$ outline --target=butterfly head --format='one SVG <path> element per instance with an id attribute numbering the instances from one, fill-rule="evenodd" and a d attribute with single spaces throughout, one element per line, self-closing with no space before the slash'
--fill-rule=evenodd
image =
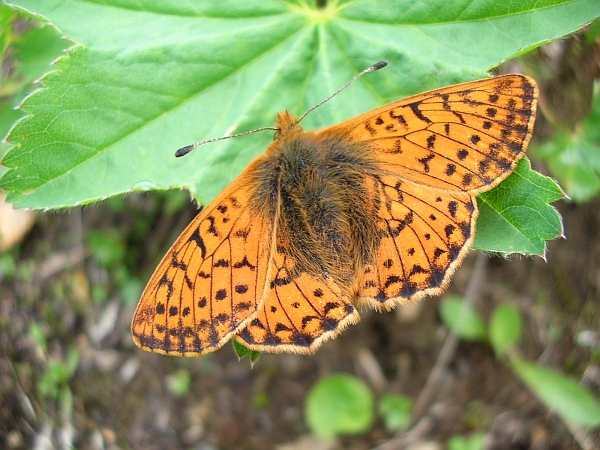
<path id="1" fill-rule="evenodd" d="M 276 114 L 276 122 L 275 126 L 277 130 L 274 136 L 274 141 L 276 141 L 302 133 L 303 131 L 302 127 L 299 124 L 299 122 L 295 115 L 287 111 L 284 111 Z"/>

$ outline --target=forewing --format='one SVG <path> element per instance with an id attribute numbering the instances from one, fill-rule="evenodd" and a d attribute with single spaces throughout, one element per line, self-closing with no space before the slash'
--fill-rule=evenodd
<path id="1" fill-rule="evenodd" d="M 256 314 L 264 294 L 273 233 L 273 218 L 269 217 L 252 207 L 251 198 L 252 193 L 250 181 L 241 176 L 197 216 L 176 241 L 156 270 L 147 286 L 137 307 L 132 324 L 134 342 L 144 350 L 170 355 L 187 356 L 199 356 L 218 349 L 239 329 L 246 325 Z"/>
<path id="2" fill-rule="evenodd" d="M 393 177 L 382 176 L 368 180 L 369 188 L 373 195 L 380 239 L 372 263 L 365 265 L 359 277 L 358 297 L 360 302 L 368 304 L 378 309 L 389 309 L 397 305 L 417 300 L 426 295 L 437 295 L 445 288 L 455 270 L 465 257 L 474 237 L 474 227 L 477 211 L 475 198 L 468 193 L 443 191 L 407 181 L 403 182 Z"/>
<path id="3" fill-rule="evenodd" d="M 379 163 L 402 179 L 446 190 L 457 191 L 468 191 L 475 194 L 491 189 L 511 173 L 516 163 L 524 154 L 531 136 L 536 112 L 537 88 L 534 81 L 523 75 L 507 75 L 460 84 L 423 93 L 380 107 L 334 127 L 335 129 L 344 128 L 353 141 L 366 143 Z"/>
<path id="4" fill-rule="evenodd" d="M 323 342 L 338 335 L 346 326 L 359 320 L 359 315 L 347 296 L 327 273 L 315 274 L 300 271 L 294 259 L 286 249 L 285 239 L 278 238 L 277 250 L 274 255 L 271 264 L 269 285 L 264 305 L 259 311 L 257 315 L 235 338 L 251 350 L 275 353 L 285 352 L 304 354 L 313 354 Z"/>

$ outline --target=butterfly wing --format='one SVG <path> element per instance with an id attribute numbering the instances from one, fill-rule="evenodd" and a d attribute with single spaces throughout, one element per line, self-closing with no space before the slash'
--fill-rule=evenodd
<path id="1" fill-rule="evenodd" d="M 384 176 L 368 180 L 375 195 L 376 215 L 380 240 L 374 255 L 375 261 L 364 266 L 360 279 L 358 290 L 359 301 L 380 309 L 389 309 L 399 304 L 417 300 L 426 295 L 437 295 L 445 288 L 454 272 L 466 255 L 474 238 L 477 205 L 474 197 L 466 192 L 445 192 L 408 181 L 402 182 L 392 176 Z"/>
<path id="2" fill-rule="evenodd" d="M 274 219 L 257 210 L 252 203 L 252 165 L 198 215 L 180 236 L 160 263 L 143 293 L 132 322 L 132 332 L 135 343 L 145 350 L 169 355 L 186 356 L 199 356 L 218 349 L 255 316 L 262 303 L 266 287 L 272 242 L 274 234 Z"/>
<path id="3" fill-rule="evenodd" d="M 532 134 L 537 102 L 537 86 L 533 80 L 523 75 L 506 75 L 493 78 L 459 84 L 419 94 L 375 109 L 332 128 L 343 128 L 353 141 L 367 143 L 382 168 L 388 169 L 401 179 L 449 191 L 467 191 L 475 195 L 490 189 L 495 186 L 511 173 L 519 159 L 523 156 Z"/>
<path id="4" fill-rule="evenodd" d="M 341 124 L 352 140 L 366 144 L 382 173 L 367 180 L 372 197 L 380 238 L 372 264 L 365 265 L 359 277 L 358 292 L 359 301 L 385 309 L 429 295 L 440 294 L 469 250 L 474 238 L 477 209 L 475 195 L 491 189 L 509 175 L 525 152 L 532 133 L 536 110 L 537 88 L 533 80 L 521 75 L 509 75 L 466 83 L 424 93 L 381 107 Z"/>
<path id="5" fill-rule="evenodd" d="M 306 272 L 300 272 L 284 241 L 279 237 L 271 265 L 269 286 L 264 305 L 256 316 L 235 338 L 250 350 L 278 353 L 283 352 L 303 354 L 313 354 L 323 342 L 338 335 L 346 326 L 359 320 L 359 315 L 347 296 L 327 273 L 319 274 L 310 274 Z"/>

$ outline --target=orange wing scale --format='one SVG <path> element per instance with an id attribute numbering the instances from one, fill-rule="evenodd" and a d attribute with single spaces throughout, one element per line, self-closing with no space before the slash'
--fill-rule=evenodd
<path id="1" fill-rule="evenodd" d="M 456 190 L 467 191 L 475 195 L 494 187 L 510 174 L 518 161 L 524 154 L 531 137 L 536 110 L 537 88 L 532 79 L 522 75 L 509 75 L 460 84 L 424 93 L 385 105 L 332 128 L 344 127 L 353 141 L 366 142 L 381 165 L 400 179 L 452 191 Z"/>
<path id="2" fill-rule="evenodd" d="M 249 206 L 251 191 L 242 175 L 192 221 L 160 263 L 144 292 L 135 313 L 132 328 L 134 340 L 141 348 L 162 354 L 182 356 L 199 356 L 218 349 L 253 318 L 261 307 L 266 287 L 272 237 L 274 232 L 273 221 L 261 216 Z"/>
<path id="3" fill-rule="evenodd" d="M 357 322 L 359 318 L 358 313 L 347 296 L 343 294 L 339 286 L 326 273 L 316 277 L 305 272 L 297 273 L 295 263 L 285 250 L 285 245 L 278 239 L 278 249 L 272 262 L 270 285 L 263 308 L 261 308 L 257 316 L 235 338 L 249 349 L 274 353 L 285 352 L 304 354 L 312 354 L 325 341 L 339 334 L 348 324 Z"/>
<path id="4" fill-rule="evenodd" d="M 377 216 L 381 239 L 374 263 L 365 265 L 358 291 L 359 301 L 379 309 L 390 309 L 400 304 L 417 300 L 426 295 L 438 295 L 446 286 L 451 276 L 466 254 L 474 237 L 474 226 L 477 215 L 477 205 L 473 196 L 464 192 L 444 192 L 410 182 L 400 182 L 391 176 L 372 181 L 377 194 L 376 202 L 379 206 Z"/>

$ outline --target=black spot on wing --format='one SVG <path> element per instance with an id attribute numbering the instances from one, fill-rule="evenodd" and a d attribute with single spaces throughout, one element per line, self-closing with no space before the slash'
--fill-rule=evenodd
<path id="1" fill-rule="evenodd" d="M 416 116 L 421 120 L 429 124 L 433 122 L 430 119 L 423 115 L 419 108 L 421 102 L 416 102 L 409 105 L 408 105 Z"/>
<path id="2" fill-rule="evenodd" d="M 200 235 L 199 229 L 196 229 L 192 234 L 189 239 L 189 242 L 193 242 L 194 243 L 200 248 L 201 252 L 201 258 L 204 259 L 206 255 L 206 248 L 203 240 L 201 236 Z"/>
<path id="3" fill-rule="evenodd" d="M 250 263 L 247 258 L 248 257 L 244 256 L 243 260 L 234 264 L 233 267 L 236 269 L 244 267 L 246 267 L 253 271 L 256 269 L 256 266 Z"/>
<path id="4" fill-rule="evenodd" d="M 429 154 L 429 155 L 423 158 L 418 159 L 418 162 L 422 164 L 424 172 L 428 173 L 430 170 L 429 162 L 435 157 L 435 154 Z"/>

